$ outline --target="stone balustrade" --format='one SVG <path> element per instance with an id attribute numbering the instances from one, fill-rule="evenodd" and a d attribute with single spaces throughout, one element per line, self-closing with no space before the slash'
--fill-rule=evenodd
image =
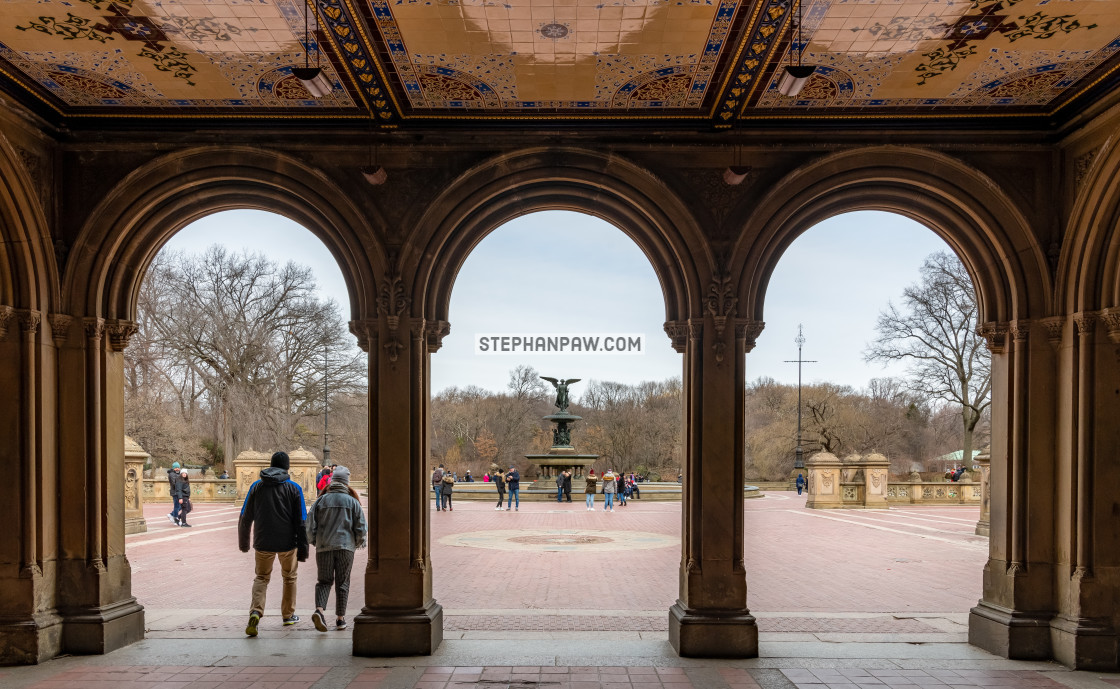
<path id="1" fill-rule="evenodd" d="M 958 482 L 925 482 L 918 480 L 888 482 L 889 461 L 882 455 L 874 453 L 865 457 L 853 455 L 841 460 L 831 453 L 817 453 L 805 461 L 809 484 L 806 507 L 817 509 L 885 509 L 891 505 L 912 504 L 939 504 L 946 505 L 969 504 L 983 505 L 987 482 L 975 483 L 966 478 Z"/>
<path id="2" fill-rule="evenodd" d="M 198 503 L 239 503 L 242 499 L 237 492 L 237 482 L 233 479 L 201 478 L 191 477 L 192 501 Z M 142 502 L 170 502 L 169 484 L 165 478 L 142 479 L 143 486 L 142 497 Z M 352 481 L 351 485 L 360 493 L 366 492 L 367 484 L 363 481 Z M 316 496 L 313 489 L 309 492 L 305 492 L 305 497 L 308 503 Z"/>

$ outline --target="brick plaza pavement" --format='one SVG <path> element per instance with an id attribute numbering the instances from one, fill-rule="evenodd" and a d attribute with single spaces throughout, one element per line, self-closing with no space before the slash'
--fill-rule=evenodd
<path id="1" fill-rule="evenodd" d="M 303 564 L 299 581 L 299 626 L 283 627 L 275 613 L 280 583 L 274 581 L 259 638 L 247 639 L 243 633 L 253 559 L 236 551 L 236 506 L 199 505 L 192 517 L 193 529 L 176 528 L 166 521 L 163 504 L 146 506 L 150 532 L 126 539 L 136 597 L 147 607 L 148 639 L 105 656 L 59 658 L 37 667 L 0 669 L 3 689 L 271 689 L 691 689 L 824 689 L 952 687 L 1109 689 L 1120 685 L 1120 676 L 1068 671 L 1054 664 L 1003 660 L 967 645 L 967 611 L 979 597 L 987 541 L 973 535 L 976 508 L 929 507 L 868 511 L 809 511 L 794 493 L 778 493 L 746 502 L 748 602 L 760 629 L 760 658 L 724 661 L 679 658 L 667 644 L 667 608 L 676 598 L 680 518 L 680 504 L 636 501 L 609 514 L 587 512 L 581 504 L 523 503 L 519 512 L 494 511 L 491 504 L 462 501 L 455 510 L 431 515 L 434 594 L 444 606 L 445 641 L 432 656 L 416 658 L 353 658 L 349 631 L 316 633 L 307 619 L 313 599 L 313 568 Z M 350 615 L 358 612 L 364 593 L 359 564 L 351 593 Z"/>

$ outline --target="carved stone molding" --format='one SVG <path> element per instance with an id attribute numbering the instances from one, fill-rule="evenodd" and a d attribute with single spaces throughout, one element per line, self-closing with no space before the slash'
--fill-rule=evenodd
<path id="1" fill-rule="evenodd" d="M 105 320 L 99 317 L 88 317 L 83 319 L 83 327 L 85 331 L 87 339 L 93 341 L 97 341 L 101 340 L 104 334 L 105 326 Z"/>
<path id="2" fill-rule="evenodd" d="M 42 313 L 36 310 L 20 310 L 18 314 L 21 330 L 25 335 L 33 335 L 38 332 L 41 326 Z"/>
<path id="3" fill-rule="evenodd" d="M 1025 343 L 1028 339 L 1030 333 L 1031 321 L 1027 319 L 1023 319 L 1012 322 L 1009 329 L 1013 341 L 1018 345 Z"/>
<path id="4" fill-rule="evenodd" d="M 399 275 L 395 275 L 383 280 L 380 292 L 377 300 L 378 314 L 386 319 L 390 331 L 394 332 L 398 329 L 400 316 L 408 309 L 411 300 L 405 293 L 403 281 Z"/>
<path id="5" fill-rule="evenodd" d="M 1082 312 L 1074 315 L 1074 322 L 1076 330 L 1079 336 L 1088 337 L 1093 336 L 1100 315 L 1096 312 Z"/>
<path id="6" fill-rule="evenodd" d="M 0 339 L 5 338 L 13 318 L 15 318 L 15 309 L 9 306 L 4 305 L 0 305 Z"/>
<path id="7" fill-rule="evenodd" d="M 1009 330 L 1009 325 L 1005 322 L 989 322 L 980 325 L 976 333 L 985 339 L 989 350 L 994 354 L 1003 354 L 1006 350 L 1007 335 Z"/>
<path id="8" fill-rule="evenodd" d="M 443 338 L 450 333 L 450 324 L 446 321 L 438 320 L 436 321 L 426 321 L 424 324 L 424 334 L 426 347 L 429 353 L 434 353 L 441 349 Z"/>
<path id="9" fill-rule="evenodd" d="M 1064 317 L 1049 317 L 1040 320 L 1040 323 L 1046 328 L 1048 341 L 1054 348 L 1058 347 L 1061 343 L 1065 321 Z"/>
<path id="10" fill-rule="evenodd" d="M 68 338 L 70 328 L 73 321 L 73 317 L 63 314 L 52 314 L 48 316 L 48 321 L 51 327 L 52 335 L 52 339 L 57 347 L 62 345 Z"/>
<path id="11" fill-rule="evenodd" d="M 748 353 L 754 349 L 758 337 L 765 327 L 765 322 L 751 319 L 735 319 L 735 334 L 737 346 L 742 353 Z"/>
<path id="12" fill-rule="evenodd" d="M 1109 338 L 1113 343 L 1120 344 L 1120 307 L 1111 307 L 1101 311 L 1101 316 L 1105 323 L 1108 333 Z"/>
<path id="13" fill-rule="evenodd" d="M 735 288 L 730 277 L 718 277 L 710 284 L 706 301 L 706 310 L 713 318 L 717 338 L 722 336 L 728 319 L 734 316 L 738 300 L 735 294 Z"/>
<path id="14" fill-rule="evenodd" d="M 684 353 L 686 348 L 689 331 L 689 327 L 687 321 L 668 321 L 664 323 L 664 330 L 670 339 L 672 348 L 679 353 Z"/>
<path id="15" fill-rule="evenodd" d="M 138 327 L 134 322 L 123 320 L 113 320 L 108 322 L 107 327 L 111 349 L 115 352 L 122 352 L 128 345 L 130 338 L 138 331 Z"/>
<path id="16" fill-rule="evenodd" d="M 1094 149 L 1077 157 L 1075 161 L 1075 185 L 1080 187 L 1087 176 L 1098 153 L 1098 149 Z"/>

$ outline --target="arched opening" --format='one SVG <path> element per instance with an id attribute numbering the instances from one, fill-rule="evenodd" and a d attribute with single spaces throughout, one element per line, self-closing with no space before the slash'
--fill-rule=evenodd
<path id="1" fill-rule="evenodd" d="M 991 436 L 991 354 L 977 333 L 979 309 L 971 279 L 947 243 L 925 225 L 893 212 L 854 211 L 830 216 L 799 233 L 784 248 L 765 285 L 767 330 L 747 359 L 745 458 L 748 482 L 764 481 L 769 499 L 748 503 L 746 521 L 750 604 L 765 640 L 778 641 L 796 632 L 835 642 L 865 640 L 871 632 L 914 643 L 956 642 L 966 634 L 968 612 L 983 595 L 981 573 L 988 559 L 988 518 L 982 509 Z M 805 490 L 794 490 L 798 474 L 806 480 Z M 944 367 L 960 362 L 959 375 Z"/>
<path id="2" fill-rule="evenodd" d="M 590 631 L 665 632 L 665 610 L 676 601 L 681 519 L 679 473 L 683 455 L 680 359 L 663 332 L 665 304 L 658 278 L 639 246 L 611 223 L 581 212 L 555 211 L 528 212 L 492 228 L 456 269 L 448 316 L 452 328 L 432 361 L 431 446 L 425 469 L 455 475 L 457 482 L 439 486 L 445 510 L 434 500 L 429 504 L 434 597 L 443 605 L 444 634 L 454 638 L 505 633 L 512 639 L 529 629 L 562 637 Z M 570 413 L 581 418 L 568 425 L 570 436 L 559 440 L 546 416 L 557 415 L 557 389 L 539 376 L 570 381 Z M 636 480 L 626 504 L 613 494 L 611 512 L 606 511 L 603 470 Z M 518 470 L 518 494 L 498 491 L 511 467 Z M 501 595 L 489 595 L 500 580 Z"/>
<path id="3" fill-rule="evenodd" d="M 131 567 L 132 594 L 144 606 L 148 634 L 166 638 L 242 638 L 254 574 L 254 555 L 238 553 L 238 520 L 248 488 L 259 478 L 274 450 L 290 455 L 288 475 L 301 489 L 308 509 L 317 496 L 316 480 L 324 461 L 346 466 L 364 504 L 368 471 L 367 365 L 348 330 L 349 284 L 331 251 L 306 228 L 280 215 L 256 210 L 223 210 L 185 224 L 153 251 L 136 293 L 136 329 L 123 353 L 126 551 Z M 289 629 L 282 624 L 280 565 L 274 568 L 260 633 L 309 633 L 315 598 L 315 556 L 297 568 L 296 607 L 304 622 Z M 356 616 L 365 594 L 360 567 L 356 568 L 345 618 Z"/>

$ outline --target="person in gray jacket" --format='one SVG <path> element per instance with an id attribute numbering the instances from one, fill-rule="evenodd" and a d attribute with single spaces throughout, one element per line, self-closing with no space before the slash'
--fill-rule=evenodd
<path id="1" fill-rule="evenodd" d="M 349 487 L 350 469 L 339 465 L 335 470 L 330 484 L 309 510 L 306 526 L 309 543 L 315 546 L 318 575 L 315 591 L 316 609 L 312 616 L 313 623 L 320 632 L 328 631 L 324 612 L 333 583 L 336 593 L 336 630 L 347 628 L 345 613 L 355 549 L 365 546 L 367 530 L 365 515 L 354 491 Z"/>

